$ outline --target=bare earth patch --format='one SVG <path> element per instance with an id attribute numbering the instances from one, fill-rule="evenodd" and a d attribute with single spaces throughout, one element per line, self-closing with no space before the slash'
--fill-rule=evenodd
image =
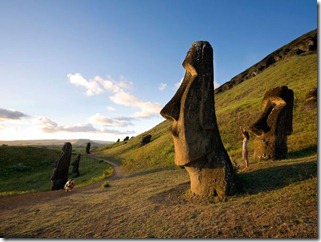
<path id="1" fill-rule="evenodd" d="M 214 199 L 203 199 L 193 196 L 189 190 L 189 177 L 187 172 L 181 168 L 176 170 L 166 170 L 109 180 L 110 186 L 106 188 L 101 187 L 103 181 L 79 188 L 75 187 L 72 192 L 67 193 L 62 190 L 0 197 L 0 236 L 7 238 L 148 238 L 317 238 L 317 179 L 315 175 L 276 189 L 262 189 L 252 194 L 242 193 L 229 198 L 227 202 L 219 203 Z M 255 166 L 248 173 L 248 177 L 255 172 Z"/>

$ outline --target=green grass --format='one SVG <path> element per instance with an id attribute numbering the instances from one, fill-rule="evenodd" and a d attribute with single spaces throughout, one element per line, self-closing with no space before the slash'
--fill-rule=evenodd
<path id="1" fill-rule="evenodd" d="M 263 72 L 254 77 L 243 82 L 229 90 L 215 95 L 215 106 L 218 125 L 221 137 L 224 145 L 231 159 L 235 165 L 242 164 L 241 153 L 241 144 L 242 138 L 239 130 L 239 126 L 248 127 L 261 115 L 262 111 L 261 102 L 266 91 L 277 86 L 286 85 L 294 91 L 295 99 L 293 122 L 293 134 L 288 137 L 288 152 L 289 158 L 303 157 L 307 155 L 312 155 L 317 153 L 317 110 L 307 110 L 304 106 L 304 101 L 306 93 L 311 89 L 317 86 L 317 54 L 311 54 L 309 55 L 295 56 L 278 62 L 271 66 Z M 169 130 L 171 124 L 169 121 L 165 121 L 138 136 L 133 138 L 126 142 L 119 142 L 109 146 L 96 149 L 94 154 L 112 160 L 120 164 L 124 172 L 131 174 L 145 170 L 166 169 L 174 167 L 174 146 Z M 150 143 L 144 146 L 140 145 L 142 137 L 147 134 L 151 134 L 152 138 Z M 253 155 L 253 141 L 255 137 L 251 134 L 249 145 L 249 152 Z M 250 157 L 250 164 L 258 162 Z"/>
<path id="2" fill-rule="evenodd" d="M 0 146 L 0 195 L 5 195 L 22 193 L 33 192 L 46 191 L 50 190 L 50 178 L 52 173 L 54 161 L 59 158 L 61 151 L 58 149 L 51 149 L 43 147 L 13 146 Z M 108 177 L 112 172 L 112 167 L 108 164 L 82 155 L 79 166 L 80 176 L 74 179 L 77 187 L 81 187 Z M 72 167 L 70 164 L 69 177 L 72 178 Z M 74 153 L 71 159 L 71 163 L 73 162 L 77 155 Z"/>

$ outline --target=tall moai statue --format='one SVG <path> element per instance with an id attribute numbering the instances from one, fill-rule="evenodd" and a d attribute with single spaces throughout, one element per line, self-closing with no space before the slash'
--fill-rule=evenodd
<path id="1" fill-rule="evenodd" d="M 79 169 L 79 165 L 81 157 L 81 154 L 78 154 L 75 159 L 72 163 L 71 165 L 73 166 L 72 175 L 73 178 L 78 177 L 80 174 Z"/>
<path id="2" fill-rule="evenodd" d="M 292 125 L 293 113 L 294 95 L 293 91 L 286 86 L 279 86 L 266 92 L 263 98 L 262 104 L 263 108 L 263 112 L 257 121 L 249 127 L 250 132 L 254 133 L 256 137 L 254 141 L 254 158 L 262 160 L 272 159 L 275 160 L 286 158 L 288 150 L 287 145 L 287 136 L 293 133 L 293 129 Z"/>
<path id="3" fill-rule="evenodd" d="M 89 141 L 86 146 L 86 154 L 90 154 L 91 143 Z"/>
<path id="4" fill-rule="evenodd" d="M 70 142 L 66 142 L 63 146 L 62 151 L 62 153 L 58 160 L 56 161 L 54 169 L 51 178 L 51 190 L 56 190 L 63 189 L 66 182 L 67 182 L 68 178 L 69 167 L 72 153 L 72 146 Z"/>
<path id="5" fill-rule="evenodd" d="M 186 71 L 183 81 L 176 93 L 173 97 L 160 112 L 162 116 L 172 122 L 171 131 L 174 143 L 175 151 L 175 163 L 179 166 L 184 166 L 190 176 L 191 190 L 194 194 L 202 196 L 213 196 L 217 193 L 219 200 L 225 200 L 227 195 L 232 195 L 236 189 L 234 170 L 228 155 L 222 143 L 216 119 L 214 99 L 213 68 L 213 50 L 210 44 L 205 41 L 198 41 L 193 43 L 185 59 L 182 64 Z"/>

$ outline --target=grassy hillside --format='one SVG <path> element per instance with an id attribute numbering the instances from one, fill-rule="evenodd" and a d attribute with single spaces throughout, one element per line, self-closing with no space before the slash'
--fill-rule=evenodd
<path id="1" fill-rule="evenodd" d="M 277 161 L 257 161 L 250 158 L 250 166 L 248 170 L 237 173 L 237 178 L 242 185 L 236 194 L 229 197 L 226 202 L 217 202 L 217 197 L 203 198 L 192 194 L 189 188 L 190 180 L 187 172 L 174 164 L 174 146 L 169 130 L 171 123 L 164 121 L 152 129 L 129 140 L 97 148 L 92 153 L 118 163 L 127 176 L 109 179 L 106 187 L 103 180 L 110 172 L 110 167 L 105 163 L 83 156 L 80 165 L 81 176 L 76 179 L 76 188 L 70 193 L 61 191 L 40 192 L 2 196 L 0 200 L 0 237 L 13 238 L 176 238 L 318 238 L 318 208 L 317 109 L 304 107 L 305 94 L 312 88 L 317 87 L 317 54 L 311 52 L 284 59 L 272 64 L 266 70 L 228 90 L 215 95 L 216 115 L 221 136 L 228 153 L 236 167 L 243 165 L 241 159 L 241 137 L 239 126 L 249 127 L 262 113 L 261 102 L 266 91 L 277 86 L 285 85 L 294 90 L 295 95 L 293 125 L 293 134 L 288 137 L 289 158 Z M 32 147 L 0 146 L 0 195 L 30 191 L 48 191 L 53 162 L 59 157 L 61 147 L 56 150 Z M 152 135 L 151 142 L 145 145 L 141 145 L 142 138 L 148 134 Z M 84 153 L 84 147 L 73 147 L 73 153 Z M 249 146 L 252 155 L 254 137 L 251 135 Z M 103 181 L 84 186 L 98 180 Z"/>
<path id="2" fill-rule="evenodd" d="M 54 162 L 60 157 L 61 151 L 58 149 L 51 149 L 43 147 L 13 146 L 0 146 L 0 196 L 11 194 L 33 192 L 46 191 L 50 191 L 50 179 L 52 172 Z M 76 186 L 80 187 L 105 178 L 112 173 L 112 169 L 108 164 L 100 162 L 94 159 L 82 155 L 79 166 L 80 176 L 75 179 Z M 70 164 L 69 175 L 70 179 L 72 176 L 72 167 Z M 75 160 L 76 154 L 72 154 L 71 163 Z"/>
<path id="3" fill-rule="evenodd" d="M 239 130 L 239 126 L 248 127 L 259 117 L 262 111 L 261 102 L 265 92 L 271 88 L 282 85 L 286 85 L 295 92 L 295 100 L 293 122 L 293 134 L 288 137 L 289 158 L 293 158 L 317 154 L 317 109 L 309 110 L 304 107 L 305 94 L 311 89 L 317 86 L 317 53 L 298 55 L 277 62 L 261 73 L 256 76 L 241 83 L 226 91 L 215 95 L 215 107 L 218 124 L 223 143 L 230 157 L 235 164 L 239 165 L 241 162 L 241 142 L 242 138 Z M 172 139 L 169 130 L 170 122 L 164 121 L 152 129 L 126 142 L 119 142 L 107 147 L 96 149 L 95 154 L 112 160 L 120 164 L 123 170 L 129 174 L 157 169 L 162 169 L 174 167 L 174 148 Z M 152 138 L 150 143 L 144 146 L 140 145 L 142 137 L 147 134 L 151 134 Z M 252 134 L 249 144 L 250 154 L 254 153 L 252 145 L 254 137 Z M 258 162 L 250 158 L 250 163 Z"/>

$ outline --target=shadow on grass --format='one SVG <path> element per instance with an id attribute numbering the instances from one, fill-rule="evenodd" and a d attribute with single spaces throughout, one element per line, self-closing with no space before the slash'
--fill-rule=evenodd
<path id="1" fill-rule="evenodd" d="M 300 158 L 310 156 L 316 154 L 317 154 L 317 145 L 312 145 L 304 149 L 298 151 L 290 152 L 288 154 L 288 158 Z"/>
<path id="2" fill-rule="evenodd" d="M 163 167 L 152 169 L 146 170 L 131 174 L 125 177 L 129 178 L 136 177 L 138 176 L 150 174 L 162 171 L 169 170 L 174 170 L 175 168 L 176 167 L 169 166 L 167 167 Z"/>
<path id="3" fill-rule="evenodd" d="M 308 162 L 297 164 L 274 167 L 269 168 L 246 173 L 238 174 L 237 177 L 241 186 L 239 190 L 240 194 L 244 193 L 253 194 L 279 189 L 283 187 L 287 186 L 293 183 L 306 180 L 317 176 L 317 161 L 311 161 L 313 162 Z"/>

